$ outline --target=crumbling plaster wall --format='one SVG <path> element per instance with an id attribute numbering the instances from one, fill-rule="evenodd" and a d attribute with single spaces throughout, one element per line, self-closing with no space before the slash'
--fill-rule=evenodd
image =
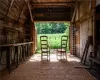
<path id="1" fill-rule="evenodd" d="M 100 4 L 100 0 L 96 0 L 96 5 L 99 5 Z"/>
<path id="2" fill-rule="evenodd" d="M 76 36 L 76 41 L 75 40 L 76 44 L 75 46 L 76 48 L 76 55 L 80 57 L 82 57 L 84 49 L 86 44 L 86 39 L 87 41 L 88 36 L 93 36 L 93 25 L 94 27 L 93 16 L 92 17 L 93 10 L 92 3 L 96 2 L 92 0 L 93 1 L 89 0 L 90 1 L 82 1 L 78 3 L 78 6 L 75 18 L 75 24 L 74 24 L 77 29 L 76 33 L 75 31 L 76 35 L 77 36 L 81 36 L 77 38 Z M 91 45 L 89 48 L 88 53 L 92 51 L 93 50 L 93 46 Z M 78 40 L 80 42 L 77 43 Z"/>
<path id="3" fill-rule="evenodd" d="M 87 20 L 85 22 L 81 23 L 80 28 L 80 57 L 82 57 L 83 53 L 86 43 L 88 36 L 92 36 L 93 33 L 92 32 L 91 19 Z M 89 51 L 90 53 L 93 49 L 91 48 L 94 46 L 90 45 L 88 52 L 89 55 Z"/>

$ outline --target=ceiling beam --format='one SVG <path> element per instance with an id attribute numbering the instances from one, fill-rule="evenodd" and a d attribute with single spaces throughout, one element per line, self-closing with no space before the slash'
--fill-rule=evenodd
<path id="1" fill-rule="evenodd" d="M 73 1 L 69 2 L 32 2 L 35 4 L 71 4 L 75 2 L 76 1 Z"/>
<path id="2" fill-rule="evenodd" d="M 73 4 L 33 4 L 35 8 L 35 6 L 71 6 Z"/>
<path id="3" fill-rule="evenodd" d="M 66 8 L 67 7 L 71 7 L 73 5 L 33 5 L 35 9 L 36 8 L 48 8 L 52 7 L 53 8 L 62 7 Z"/>
<path id="4" fill-rule="evenodd" d="M 35 7 L 33 8 L 46 7 L 52 7 L 50 6 L 55 7 L 72 7 L 70 6 L 74 5 L 75 1 L 71 1 L 73 2 L 31 2 L 31 5 Z"/>
<path id="5" fill-rule="evenodd" d="M 69 6 L 73 5 L 73 2 L 65 3 L 53 2 L 47 2 L 43 3 L 44 2 L 40 3 L 33 3 L 33 6 Z"/>

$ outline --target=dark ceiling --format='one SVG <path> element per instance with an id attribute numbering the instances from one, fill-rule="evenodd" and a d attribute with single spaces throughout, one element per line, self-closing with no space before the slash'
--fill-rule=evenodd
<path id="1" fill-rule="evenodd" d="M 32 5 L 32 14 L 34 18 L 35 21 L 70 21 L 72 16 L 73 10 L 74 10 L 75 0 L 32 0 L 30 4 Z"/>

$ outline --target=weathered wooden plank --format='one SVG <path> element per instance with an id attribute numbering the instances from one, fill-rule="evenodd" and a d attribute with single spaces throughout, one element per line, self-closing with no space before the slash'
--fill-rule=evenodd
<path id="1" fill-rule="evenodd" d="M 7 16 L 14 2 L 14 0 L 11 0 L 10 5 L 8 9 L 7 13 L 6 17 Z"/>
<path id="2" fill-rule="evenodd" d="M 26 42 L 24 43 L 20 43 L 10 44 L 0 45 L 0 47 L 4 47 L 15 46 L 23 45 L 28 44 L 33 44 L 33 42 Z"/>
<path id="3" fill-rule="evenodd" d="M 21 9 L 21 10 L 19 14 L 18 20 L 18 22 L 24 9 L 25 3 L 24 1 Z"/>
<path id="4" fill-rule="evenodd" d="M 75 22 L 75 23 L 79 22 L 80 23 L 84 22 L 84 21 L 89 19 L 93 17 L 92 11 L 90 11 L 88 12 L 81 17 L 76 21 Z"/>
<path id="5" fill-rule="evenodd" d="M 78 3 L 77 1 L 75 7 L 74 11 L 71 22 L 73 22 L 75 18 L 77 9 L 78 9 Z"/>
<path id="6" fill-rule="evenodd" d="M 9 1 L 8 3 L 4 1 L 0 3 L 0 6 L 3 6 L 8 8 L 9 6 Z"/>
<path id="7" fill-rule="evenodd" d="M 31 20 L 33 23 L 33 18 L 31 8 L 29 2 L 25 0 L 26 3 L 28 7 L 30 15 Z"/>

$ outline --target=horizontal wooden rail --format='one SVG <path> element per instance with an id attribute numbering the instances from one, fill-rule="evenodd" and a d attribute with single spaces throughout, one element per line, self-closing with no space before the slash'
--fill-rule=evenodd
<path id="1" fill-rule="evenodd" d="M 23 43 L 19 43 L 9 44 L 0 45 L 0 47 L 6 47 L 17 46 L 28 44 L 32 44 L 34 42 L 27 42 Z"/>
<path id="2" fill-rule="evenodd" d="M 12 58 L 11 54 L 13 54 L 13 56 L 15 60 L 14 60 L 16 63 L 16 68 L 17 68 L 19 64 L 19 60 L 21 59 L 22 61 L 26 59 L 27 58 L 32 55 L 33 52 L 32 51 L 33 46 L 32 48 L 33 44 L 33 42 L 23 42 L 25 43 L 20 43 L 8 44 L 0 45 L 0 63 L 2 66 L 1 60 L 2 62 L 3 57 L 2 59 L 3 51 L 6 51 L 6 65 L 9 71 L 10 74 L 11 70 L 11 66 L 12 62 L 11 63 Z M 12 53 L 11 49 L 12 51 L 12 47 L 14 52 Z M 22 56 L 20 59 L 20 54 Z"/>

